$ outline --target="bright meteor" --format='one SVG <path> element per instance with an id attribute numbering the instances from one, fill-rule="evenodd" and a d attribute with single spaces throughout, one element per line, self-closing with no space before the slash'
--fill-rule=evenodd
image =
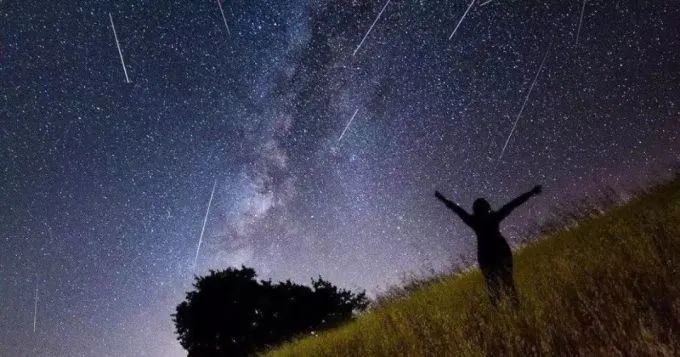
<path id="1" fill-rule="evenodd" d="M 114 36 L 116 44 L 119 54 L 121 62 L 124 72 L 126 80 L 126 83 L 131 83 L 129 79 L 125 64 L 123 57 L 122 51 L 120 46 L 115 27 L 111 13 L 109 13 L 109 15 L 110 21 Z"/>
<path id="2" fill-rule="evenodd" d="M 353 53 L 353 57 L 361 47 L 367 37 L 370 33 L 377 22 L 389 4 L 391 0 L 388 0 L 381 10 L 372 24 Z"/>
<path id="3" fill-rule="evenodd" d="M 542 61 L 537 72 L 529 89 L 520 110 L 517 115 L 516 119 L 505 143 L 498 159 L 501 159 L 512 136 L 520 119 L 524 109 L 527 103 L 531 93 L 544 66 L 547 57 L 549 53 L 552 46 L 552 42 L 551 42 L 543 57 Z"/>
<path id="4" fill-rule="evenodd" d="M 221 0 L 217 0 L 217 3 L 225 26 L 228 34 L 231 35 L 230 29 L 227 22 L 224 12 L 222 7 Z"/>
<path id="5" fill-rule="evenodd" d="M 210 197 L 204 219 L 196 250 L 193 266 L 193 270 L 195 271 L 197 265 L 197 261 L 199 254 L 206 225 L 209 212 L 216 188 L 217 180 L 215 180 Z"/>
<path id="6" fill-rule="evenodd" d="M 462 16 L 451 34 L 448 39 L 449 39 L 450 41 L 457 31 L 459 27 L 465 18 L 469 11 L 471 9 L 475 2 L 475 0 L 472 0 L 468 7 Z"/>
<path id="7" fill-rule="evenodd" d="M 359 110 L 358 108 L 357 108 L 354 113 L 351 117 L 349 121 L 346 125 L 338 140 L 338 142 L 341 141 L 347 130 L 353 121 Z"/>

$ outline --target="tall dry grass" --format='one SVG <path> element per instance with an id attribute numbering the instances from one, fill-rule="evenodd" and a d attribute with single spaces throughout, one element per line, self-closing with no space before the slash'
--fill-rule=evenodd
<path id="1" fill-rule="evenodd" d="M 524 247 L 515 254 L 515 276 L 521 299 L 521 306 L 515 310 L 505 306 L 494 308 L 489 305 L 480 272 L 472 271 L 449 277 L 439 278 L 411 292 L 405 297 L 385 303 L 344 326 L 312 337 L 303 338 L 268 352 L 272 356 L 473 356 L 594 355 L 679 356 L 680 349 L 680 178 L 660 185 L 623 206 L 611 208 L 603 215 L 584 219 L 570 229 L 556 232 Z"/>

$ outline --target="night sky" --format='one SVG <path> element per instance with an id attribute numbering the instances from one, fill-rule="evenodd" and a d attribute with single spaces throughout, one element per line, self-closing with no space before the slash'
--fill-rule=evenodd
<path id="1" fill-rule="evenodd" d="M 225 0 L 223 17 L 216 1 L 85 1 L 1 0 L 0 5 L 0 356 L 181 356 L 184 352 L 176 341 L 170 315 L 189 288 L 194 274 L 241 264 L 254 267 L 262 278 L 289 279 L 303 283 L 319 275 L 345 288 L 368 290 L 372 295 L 412 274 L 419 274 L 475 259 L 473 234 L 432 196 L 436 188 L 468 209 L 475 197 L 486 196 L 495 207 L 541 182 L 545 193 L 524 206 L 506 223 L 504 233 L 515 243 L 527 221 L 540 220 L 557 203 L 593 193 L 603 186 L 632 187 L 658 180 L 680 157 L 680 9 L 674 1 L 587 1 L 494 1 L 473 5 L 450 41 L 449 37 L 468 7 L 470 1 L 374 1 L 326 0 L 304 1 Z M 213 184 L 215 191 L 194 271 L 194 259 Z M 127 82 L 108 15 L 113 19 L 130 83 Z M 501 152 L 526 97 L 526 105 L 501 159 Z M 382 9 L 382 14 L 358 50 L 358 45 Z M 535 77 L 545 54 L 544 68 Z"/>

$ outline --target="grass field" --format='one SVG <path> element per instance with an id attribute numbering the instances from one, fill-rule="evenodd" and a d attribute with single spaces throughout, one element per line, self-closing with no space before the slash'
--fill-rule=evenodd
<path id="1" fill-rule="evenodd" d="M 385 303 L 344 326 L 292 342 L 268 352 L 269 356 L 418 356 L 583 355 L 637 355 L 680 356 L 680 178 L 651 189 L 622 206 L 612 208 L 603 215 L 582 220 L 576 227 L 554 233 L 524 247 L 515 253 L 515 275 L 522 306 L 516 310 L 502 306 L 496 309 L 489 305 L 480 272 L 476 270 L 434 280 L 404 297 Z"/>

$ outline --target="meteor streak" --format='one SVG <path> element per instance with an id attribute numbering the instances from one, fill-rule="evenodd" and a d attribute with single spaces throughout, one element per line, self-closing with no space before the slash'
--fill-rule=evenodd
<path id="1" fill-rule="evenodd" d="M 524 109 L 528 101 L 530 95 L 544 66 L 547 57 L 550 50 L 552 46 L 552 40 L 544 55 L 541 63 L 538 70 L 528 91 L 524 101 L 519 112 L 518 113 L 511 130 L 505 143 L 498 159 L 501 159 L 512 136 L 520 119 Z"/>
<path id="2" fill-rule="evenodd" d="M 364 36 L 359 44 L 355 50 L 354 49 L 353 56 L 354 56 L 361 47 L 367 37 L 370 33 L 377 22 L 389 4 L 391 0 L 388 0 L 381 10 L 372 24 L 369 28 L 367 32 Z"/>
<path id="3" fill-rule="evenodd" d="M 207 208 L 202 227 L 198 242 L 195 256 L 193 265 L 193 269 L 195 272 L 198 257 L 206 225 L 209 212 L 214 195 L 215 190 L 217 182 L 217 180 L 215 180 L 210 197 Z"/>
<path id="4" fill-rule="evenodd" d="M 465 18 L 469 11 L 471 9 L 475 2 L 475 0 L 472 0 L 468 7 L 460 19 L 455 28 L 451 34 L 448 39 L 451 40 L 454 35 L 457 31 L 459 27 Z"/>
<path id="5" fill-rule="evenodd" d="M 576 39 L 575 43 L 578 44 L 579 39 L 582 26 L 582 24 L 585 8 L 587 0 L 583 0 L 583 4 L 581 10 L 578 27 Z"/>
<path id="6" fill-rule="evenodd" d="M 36 332 L 37 320 L 38 297 L 38 280 L 36 276 L 36 283 L 34 299 L 34 313 L 33 326 L 33 330 L 34 334 Z"/>
<path id="7" fill-rule="evenodd" d="M 351 124 L 357 114 L 359 110 L 359 108 L 357 108 L 352 116 L 341 134 L 341 135 L 338 140 L 338 142 L 341 141 L 345 133 Z"/>
<path id="8" fill-rule="evenodd" d="M 217 2 L 219 9 L 221 13 L 222 19 L 223 17 L 224 24 L 229 35 L 231 35 L 230 29 L 227 23 L 227 21 L 221 4 L 221 0 L 217 0 Z"/>
<path id="9" fill-rule="evenodd" d="M 119 54 L 124 72 L 126 80 L 126 83 L 130 83 L 130 82 L 123 57 L 121 49 L 115 28 L 115 27 L 111 13 L 109 13 L 109 16 L 115 40 Z"/>

